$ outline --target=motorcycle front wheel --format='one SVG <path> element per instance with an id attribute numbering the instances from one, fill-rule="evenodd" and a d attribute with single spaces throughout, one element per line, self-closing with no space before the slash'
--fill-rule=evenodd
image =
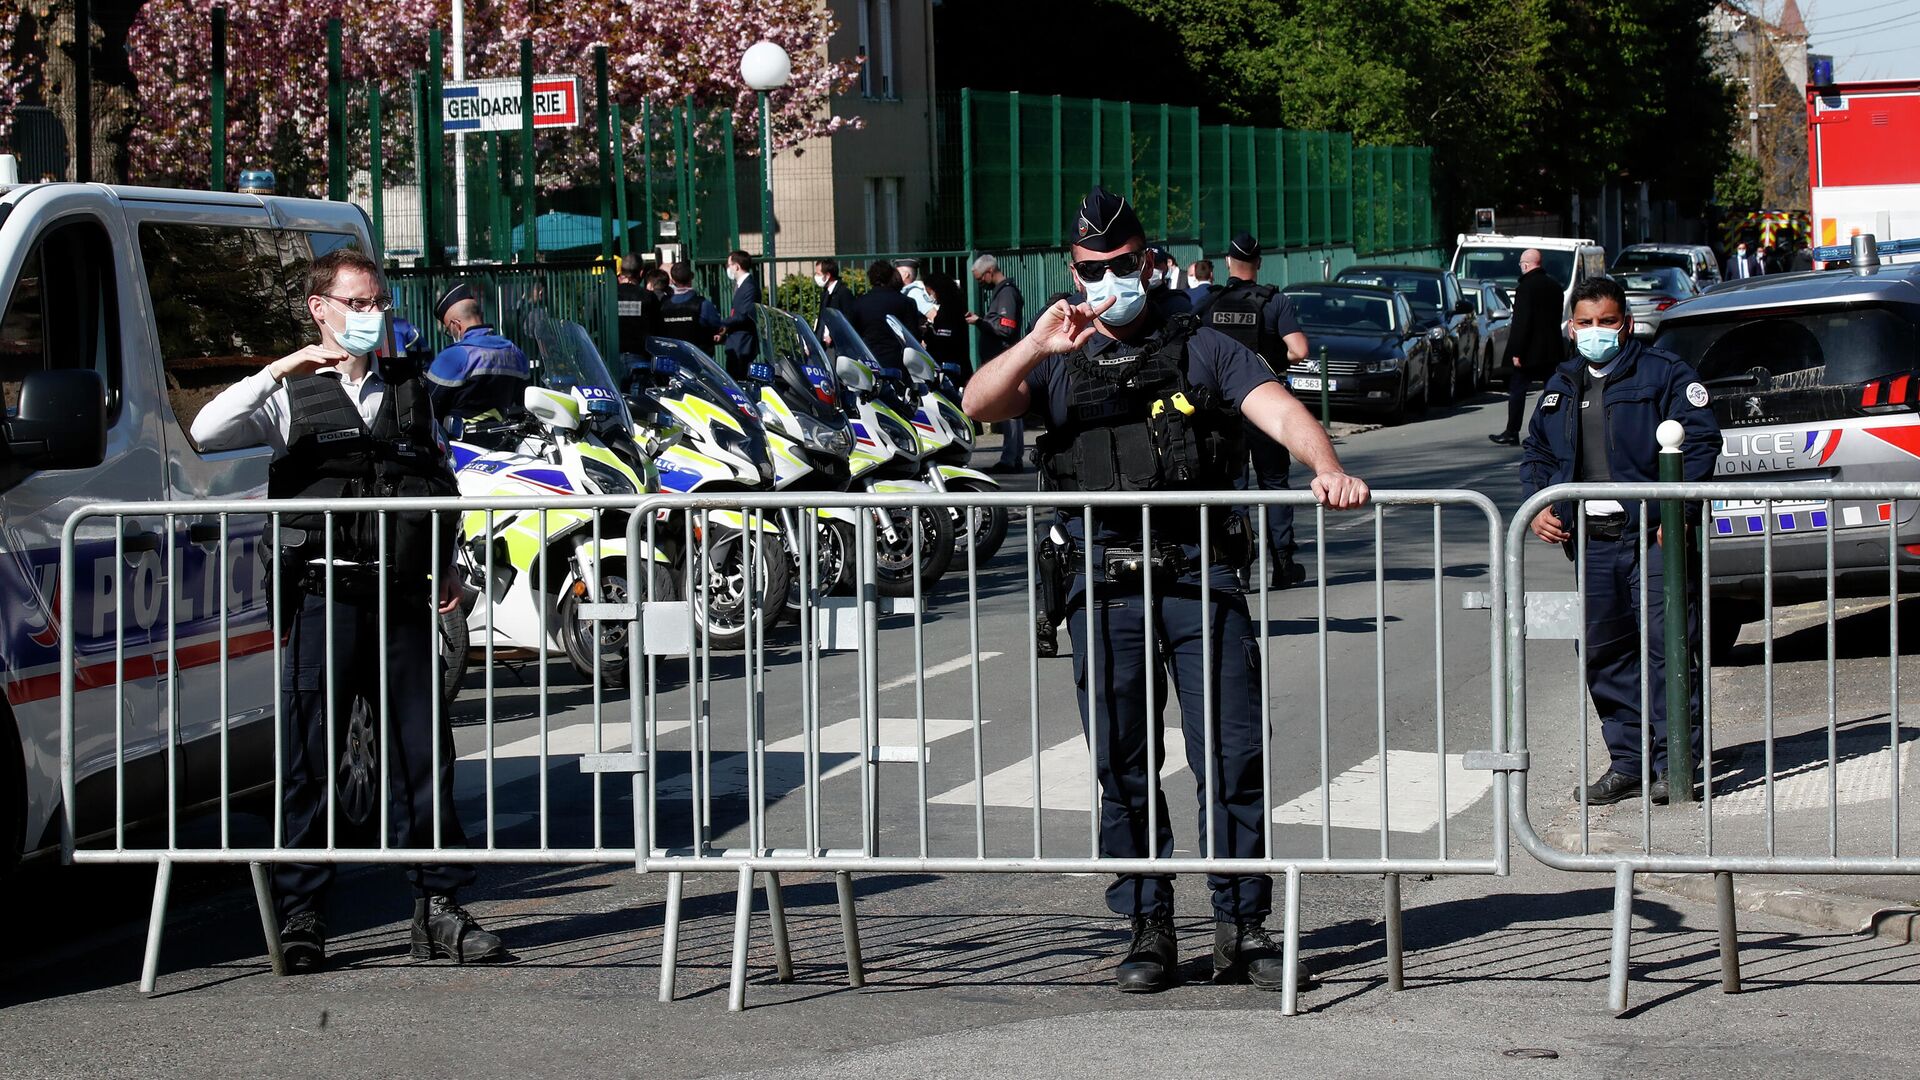
<path id="1" fill-rule="evenodd" d="M 983 565 L 995 555 L 1004 543 L 1009 528 L 1009 514 L 1005 506 L 977 507 L 966 508 L 955 507 L 948 509 L 956 531 L 956 550 L 954 561 L 964 566 L 967 546 L 973 546 L 976 564 Z M 952 490 L 958 492 L 990 491 L 995 489 L 976 483 L 954 484 Z"/>
<path id="2" fill-rule="evenodd" d="M 885 531 L 875 529 L 875 559 L 878 592 L 889 597 L 913 596 L 916 569 L 922 593 L 930 593 L 951 564 L 956 545 L 953 514 L 941 506 L 928 506 L 919 508 L 890 507 L 885 510 L 892 525 L 894 539 L 889 540 Z M 916 568 L 913 550 L 913 530 L 916 517 L 920 539 L 919 561 Z"/>
<path id="3" fill-rule="evenodd" d="M 696 621 L 712 649 L 724 651 L 737 650 L 744 645 L 749 623 L 747 573 L 750 546 L 755 575 L 752 585 L 752 614 L 771 624 L 784 610 L 790 590 L 792 562 L 778 536 L 761 533 L 750 544 L 740 531 L 716 526 L 713 531 L 710 548 L 711 566 L 702 569 L 698 562 L 707 556 L 698 545 L 689 555 L 695 562 L 693 607 Z"/>

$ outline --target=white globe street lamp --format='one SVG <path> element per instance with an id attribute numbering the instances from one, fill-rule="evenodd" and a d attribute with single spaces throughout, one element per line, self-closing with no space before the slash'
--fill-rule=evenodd
<path id="1" fill-rule="evenodd" d="M 790 80 L 792 71 L 791 59 L 786 50 L 776 43 L 763 40 L 751 46 L 743 56 L 740 65 L 740 73 L 745 85 L 756 92 L 760 119 L 763 187 L 762 210 L 762 260 L 766 265 L 770 280 L 777 281 L 773 276 L 774 238 L 772 168 L 773 152 L 770 117 L 770 92 L 785 87 Z"/>

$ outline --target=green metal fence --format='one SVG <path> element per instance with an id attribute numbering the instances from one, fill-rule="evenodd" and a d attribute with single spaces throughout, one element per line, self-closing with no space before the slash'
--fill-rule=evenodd
<path id="1" fill-rule="evenodd" d="M 1202 124 L 1196 108 L 963 89 L 958 102 L 966 247 L 973 250 L 1013 251 L 1060 247 L 1082 195 L 1096 183 L 1131 197 L 1149 234 L 1218 254 L 1240 230 L 1252 232 L 1271 249 L 1351 247 L 1357 254 L 1372 255 L 1434 247 L 1438 240 L 1429 175 L 1431 150 L 1423 147 L 1354 147 L 1350 134 Z"/>
<path id="2" fill-rule="evenodd" d="M 615 358 L 618 338 L 616 281 L 609 265 L 588 261 L 525 264 L 473 265 L 461 267 L 399 268 L 388 270 L 389 284 L 395 299 L 395 313 L 409 322 L 422 333 L 421 347 L 435 353 L 451 343 L 432 315 L 433 304 L 455 282 L 467 282 L 480 293 L 483 306 L 498 331 L 526 352 L 538 371 L 546 345 L 555 340 L 549 329 L 562 322 L 579 323 L 611 366 Z"/>

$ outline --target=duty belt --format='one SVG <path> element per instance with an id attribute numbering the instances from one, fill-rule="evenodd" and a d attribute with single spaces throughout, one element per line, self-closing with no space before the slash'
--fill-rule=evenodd
<path id="1" fill-rule="evenodd" d="M 1198 567 L 1182 546 L 1174 544 L 1083 544 L 1076 542 L 1070 548 L 1068 565 L 1074 573 L 1084 573 L 1086 554 L 1091 549 L 1094 568 L 1102 577 L 1103 583 L 1120 587 L 1132 587 L 1141 584 L 1149 567 L 1157 578 L 1170 581 Z"/>
<path id="2" fill-rule="evenodd" d="M 1622 513 L 1585 516 L 1588 539 L 1604 542 L 1618 542 L 1625 536 L 1628 523 L 1628 514 Z"/>

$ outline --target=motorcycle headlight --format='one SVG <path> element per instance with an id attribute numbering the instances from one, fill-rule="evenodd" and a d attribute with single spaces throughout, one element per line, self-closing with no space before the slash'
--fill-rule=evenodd
<path id="1" fill-rule="evenodd" d="M 589 458 L 583 458 L 583 466 L 588 478 L 601 493 L 609 495 L 634 495 L 638 492 L 633 480 L 625 473 L 614 466 Z"/>
<path id="2" fill-rule="evenodd" d="M 821 422 L 803 413 L 795 412 L 802 441 L 809 447 L 832 455 L 843 455 L 849 452 L 851 444 L 850 431 L 844 427 L 835 427 Z"/>
<path id="3" fill-rule="evenodd" d="M 910 455 L 918 454 L 919 441 L 913 431 L 889 414 L 883 412 L 877 414 L 878 425 L 889 439 L 900 452 Z"/>

